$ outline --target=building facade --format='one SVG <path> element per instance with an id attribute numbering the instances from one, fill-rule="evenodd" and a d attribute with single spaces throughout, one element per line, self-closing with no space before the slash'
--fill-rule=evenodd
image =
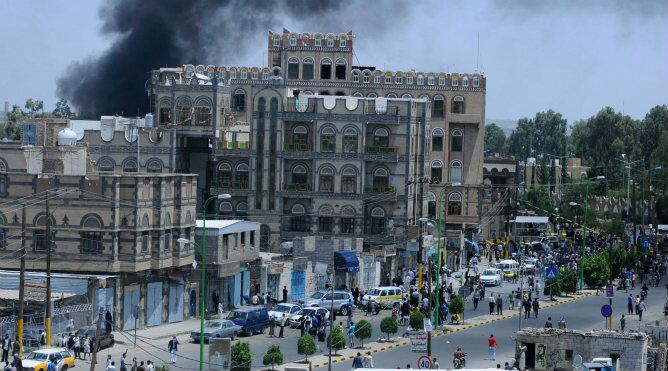
<path id="1" fill-rule="evenodd" d="M 486 79 L 481 74 L 472 74 L 381 71 L 371 66 L 358 66 L 353 63 L 353 34 L 298 34 L 285 30 L 281 33 L 270 32 L 267 39 L 267 65 L 262 67 L 184 66 L 153 71 L 150 90 L 156 127 L 177 132 L 177 143 L 187 143 L 177 150 L 174 170 L 207 174 L 199 183 L 206 194 L 231 193 L 232 199 L 223 201 L 207 212 L 224 217 L 246 218 L 262 223 L 261 244 L 263 249 L 276 250 L 280 242 L 308 234 L 363 236 L 368 248 L 403 249 L 407 241 L 416 236 L 418 219 L 430 209 L 436 211 L 437 198 L 442 199 L 439 209 L 447 213 L 447 227 L 459 233 L 477 232 L 480 220 Z M 186 166 L 194 164 L 207 167 L 205 173 Z M 190 133 L 194 128 L 202 128 L 197 135 Z"/>

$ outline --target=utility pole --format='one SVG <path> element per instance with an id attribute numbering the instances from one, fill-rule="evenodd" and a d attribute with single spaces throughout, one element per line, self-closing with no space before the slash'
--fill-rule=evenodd
<path id="1" fill-rule="evenodd" d="M 101 326 L 103 319 L 103 313 L 104 311 L 102 307 L 100 307 L 98 317 L 95 340 L 93 345 L 91 362 L 90 367 L 90 371 L 94 371 L 95 369 L 96 362 L 97 358 L 97 353 L 99 349 L 99 340 L 101 336 Z"/>
<path id="2" fill-rule="evenodd" d="M 632 189 L 633 214 L 633 230 L 632 239 L 633 243 L 637 245 L 637 219 L 636 188 L 636 182 L 633 182 Z"/>
<path id="3" fill-rule="evenodd" d="M 46 211 L 46 238 L 47 257 L 46 268 L 47 272 L 46 283 L 46 302 L 45 325 L 45 342 L 47 347 L 51 345 L 51 249 L 52 249 L 50 217 L 51 217 L 49 206 L 49 199 L 51 196 L 47 194 L 45 207 Z"/>
<path id="4" fill-rule="evenodd" d="M 430 258 L 427 265 L 428 273 L 428 287 L 429 309 L 428 314 L 429 321 L 431 321 L 433 317 L 432 300 L 431 274 L 431 260 Z M 427 350 L 428 356 L 431 360 L 432 350 L 432 333 L 433 325 L 432 328 L 427 331 Z"/>
<path id="5" fill-rule="evenodd" d="M 510 253 L 509 249 L 510 227 L 510 207 L 511 205 L 510 188 L 506 187 L 506 196 L 507 200 L 506 211 L 506 224 L 505 228 L 506 240 L 504 251 L 505 251 L 504 257 L 507 259 Z"/>
<path id="6" fill-rule="evenodd" d="M 20 273 L 19 296 L 19 307 L 18 314 L 17 329 L 19 340 L 19 357 L 22 358 L 23 354 L 24 314 L 25 276 L 25 256 L 26 252 L 25 247 L 26 235 L 25 237 L 26 223 L 26 209 L 25 205 L 22 209 L 22 228 L 20 258 Z"/>

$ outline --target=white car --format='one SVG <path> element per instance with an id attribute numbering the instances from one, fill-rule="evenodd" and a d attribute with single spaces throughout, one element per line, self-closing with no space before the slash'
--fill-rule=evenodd
<path id="1" fill-rule="evenodd" d="M 526 258 L 522 266 L 522 270 L 527 273 L 535 273 L 537 269 L 538 258 Z"/>
<path id="2" fill-rule="evenodd" d="M 299 312 L 302 308 L 300 305 L 287 303 L 282 303 L 273 307 L 268 313 L 269 318 L 281 319 L 285 313 L 287 319 L 289 319 L 295 314 Z"/>
<path id="3" fill-rule="evenodd" d="M 502 282 L 502 274 L 500 269 L 492 268 L 488 268 L 483 271 L 479 279 L 482 284 L 486 286 L 500 286 Z"/>
<path id="4" fill-rule="evenodd" d="M 318 307 L 305 307 L 296 314 L 290 318 L 290 326 L 294 328 L 300 328 L 303 324 L 306 315 L 307 316 L 321 314 L 321 318 L 323 318 L 323 321 L 327 322 L 330 315 L 328 310 L 324 308 Z"/>

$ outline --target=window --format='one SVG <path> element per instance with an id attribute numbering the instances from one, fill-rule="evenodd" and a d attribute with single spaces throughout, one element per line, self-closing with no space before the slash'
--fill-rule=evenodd
<path id="1" fill-rule="evenodd" d="M 333 229 L 333 219 L 330 215 L 325 217 L 321 216 L 317 219 L 319 224 L 318 226 L 319 232 L 324 233 L 332 233 Z"/>
<path id="2" fill-rule="evenodd" d="M 321 152 L 334 152 L 336 145 L 336 133 L 334 128 L 330 127 L 327 127 L 322 130 L 321 135 Z"/>
<path id="3" fill-rule="evenodd" d="M 406 99 L 412 99 L 412 96 L 410 94 L 406 93 L 404 94 L 403 94 L 401 98 Z"/>
<path id="4" fill-rule="evenodd" d="M 461 215 L 462 209 L 462 198 L 461 194 L 457 192 L 454 192 L 449 195 L 448 200 L 448 214 L 451 215 Z"/>
<path id="5" fill-rule="evenodd" d="M 299 77 L 299 59 L 295 57 L 293 57 L 289 59 L 288 64 L 288 78 L 291 79 L 298 79 Z"/>
<path id="6" fill-rule="evenodd" d="M 98 170 L 101 172 L 112 172 L 114 171 L 115 165 L 113 159 L 112 159 L 108 157 L 102 157 L 98 162 Z M 0 194 L 5 193 L 0 190 Z"/>
<path id="7" fill-rule="evenodd" d="M 230 74 L 230 79 L 232 80 L 236 80 L 237 78 L 237 72 L 235 71 L 231 71 Z"/>
<path id="8" fill-rule="evenodd" d="M 358 83 L 359 81 L 359 73 L 357 72 L 353 72 L 352 76 L 352 80 L 353 82 Z"/>
<path id="9" fill-rule="evenodd" d="M 342 171 L 341 186 L 341 193 L 349 194 L 353 194 L 357 193 L 357 188 L 356 184 L 357 176 L 356 171 L 352 168 L 348 167 Z"/>
<path id="10" fill-rule="evenodd" d="M 292 172 L 292 183 L 295 184 L 302 185 L 306 185 L 308 181 L 307 172 L 306 167 L 303 165 L 297 165 L 293 167 Z"/>
<path id="11" fill-rule="evenodd" d="M 371 212 L 371 234 L 381 234 L 385 232 L 386 223 L 385 214 L 385 210 L 380 207 L 374 207 Z"/>
<path id="12" fill-rule="evenodd" d="M 249 183 L 249 169 L 247 163 L 241 163 L 236 166 L 236 183 L 233 185 L 241 189 L 248 189 Z"/>
<path id="13" fill-rule="evenodd" d="M 433 86 L 435 84 L 435 80 L 433 76 L 429 76 L 428 79 L 428 85 Z"/>
<path id="14" fill-rule="evenodd" d="M 263 71 L 262 75 L 262 79 L 264 80 L 268 80 L 269 78 L 269 72 L 267 71 Z"/>
<path id="15" fill-rule="evenodd" d="M 468 77 L 464 77 L 462 80 L 462 87 L 468 87 Z"/>
<path id="16" fill-rule="evenodd" d="M 439 86 L 445 86 L 446 82 L 446 81 L 445 77 L 439 77 Z"/>
<path id="17" fill-rule="evenodd" d="M 413 85 L 413 77 L 411 76 L 409 77 L 407 77 L 407 85 Z"/>
<path id="18" fill-rule="evenodd" d="M 440 128 L 434 128 L 432 132 L 432 151 L 443 151 L 443 143 L 444 131 Z"/>
<path id="19" fill-rule="evenodd" d="M 241 232 L 240 235 L 240 242 L 243 246 L 246 242 L 246 232 Z"/>
<path id="20" fill-rule="evenodd" d="M 465 111 L 464 98 L 461 96 L 456 96 L 453 98 L 452 105 L 452 113 L 462 114 L 466 112 Z"/>
<path id="21" fill-rule="evenodd" d="M 231 203 L 227 201 L 221 201 L 219 205 L 219 210 L 220 214 L 225 215 L 231 215 L 233 210 L 233 208 L 232 203 Z"/>
<path id="22" fill-rule="evenodd" d="M 330 38 L 328 38 L 327 41 L 327 47 L 331 48 L 334 47 L 334 39 Z"/>
<path id="23" fill-rule="evenodd" d="M 336 60 L 335 67 L 335 76 L 337 80 L 345 80 L 347 71 L 346 70 L 346 61 L 341 58 Z"/>
<path id="24" fill-rule="evenodd" d="M 381 82 L 381 77 L 379 76 L 375 76 L 374 79 L 374 83 L 376 84 L 380 84 Z"/>
<path id="25" fill-rule="evenodd" d="M 395 79 L 395 83 L 398 84 L 403 84 L 403 80 L 402 76 L 396 76 Z"/>
<path id="26" fill-rule="evenodd" d="M 219 184 L 219 186 L 223 188 L 227 187 L 231 187 L 232 181 L 232 166 L 228 163 L 220 163 L 217 168 L 217 172 Z"/>
<path id="27" fill-rule="evenodd" d="M 341 38 L 339 43 L 339 47 L 344 48 L 342 47 L 346 47 L 347 41 L 345 38 Z"/>
<path id="28" fill-rule="evenodd" d="M 457 87 L 458 85 L 458 80 L 456 78 L 452 78 L 451 82 L 451 86 L 453 87 Z"/>
<path id="29" fill-rule="evenodd" d="M 257 71 L 253 71 L 252 74 L 251 78 L 254 80 L 258 80 L 258 73 Z"/>
<path id="30" fill-rule="evenodd" d="M 454 152 L 461 152 L 463 148 L 463 136 L 462 131 L 458 129 L 454 129 L 453 131 L 452 129 L 451 142 L 451 151 Z"/>
<path id="31" fill-rule="evenodd" d="M 237 111 L 244 111 L 245 109 L 245 91 L 242 89 L 237 89 L 234 94 L 234 109 Z"/>
<path id="32" fill-rule="evenodd" d="M 165 103 L 161 103 L 161 106 L 159 110 L 159 123 L 162 124 L 171 124 L 171 109 L 170 104 L 171 103 L 167 102 Z"/>
<path id="33" fill-rule="evenodd" d="M 478 88 L 480 86 L 479 82 L 480 83 L 479 77 L 475 76 L 473 79 L 473 86 L 474 88 Z"/>
<path id="34" fill-rule="evenodd" d="M 194 116 L 194 125 L 207 125 L 211 123 L 212 111 L 212 107 L 210 102 L 206 99 L 199 99 L 195 101 Z"/>
<path id="35" fill-rule="evenodd" d="M 81 233 L 80 232 L 81 242 L 81 251 L 84 253 L 100 253 L 103 251 L 102 232 L 98 231 L 86 231 Z M 101 226 L 96 227 L 101 229 Z M 93 219 L 92 217 L 87 219 Z"/>
<path id="36" fill-rule="evenodd" d="M 146 163 L 146 171 L 150 173 L 161 173 L 163 168 L 162 160 L 155 158 L 151 159 L 149 159 Z"/>
<path id="37" fill-rule="evenodd" d="M 192 116 L 192 102 L 190 98 L 186 96 L 184 96 L 177 99 L 176 104 L 176 125 L 187 125 L 191 124 Z"/>
<path id="38" fill-rule="evenodd" d="M 308 57 L 303 60 L 302 71 L 302 79 L 307 80 L 312 80 L 314 77 L 314 61 L 312 58 Z"/>
<path id="39" fill-rule="evenodd" d="M 279 37 L 275 37 L 273 41 L 273 46 L 276 47 L 280 47 L 280 39 Z"/>
<path id="40" fill-rule="evenodd" d="M 332 68 L 332 64 L 331 60 L 327 59 L 323 59 L 322 61 L 321 59 L 320 74 L 320 79 L 324 79 L 327 80 L 331 79 Z"/>
<path id="41" fill-rule="evenodd" d="M 418 75 L 417 82 L 418 85 L 424 85 L 424 76 L 422 75 Z"/>
<path id="42" fill-rule="evenodd" d="M 431 165 L 431 176 L 432 180 L 440 182 L 442 181 L 442 174 L 443 162 L 439 160 L 434 160 Z"/>
<path id="43" fill-rule="evenodd" d="M 317 47 L 321 47 L 321 41 L 323 41 L 319 38 L 317 38 L 313 41 L 315 41 L 315 44 L 313 44 Z"/>
<path id="44" fill-rule="evenodd" d="M 377 96 L 377 94 L 372 92 L 368 94 L 367 97 L 372 98 L 376 98 Z"/>
<path id="45" fill-rule="evenodd" d="M 247 71 L 243 70 L 241 72 L 241 78 L 242 80 L 246 80 L 247 78 Z"/>
<path id="46" fill-rule="evenodd" d="M 391 84 L 391 76 L 385 76 L 384 81 L 385 84 Z"/>
<path id="47" fill-rule="evenodd" d="M 334 193 L 334 169 L 330 167 L 326 167 L 320 170 L 319 179 L 319 192 L 328 193 Z"/>
<path id="48" fill-rule="evenodd" d="M 389 145 L 389 133 L 387 129 L 383 128 L 378 128 L 374 131 L 373 136 L 373 146 L 376 147 L 380 147 L 387 148 Z"/>
<path id="49" fill-rule="evenodd" d="M 358 149 L 358 143 L 357 132 L 354 128 L 349 127 L 344 130 L 343 137 L 343 153 L 357 153 Z"/>
<path id="50" fill-rule="evenodd" d="M 369 83 L 370 81 L 370 74 L 368 72 L 364 72 L 366 73 L 363 73 L 363 83 Z"/>
<path id="51" fill-rule="evenodd" d="M 345 218 L 341 218 L 341 233 L 346 234 L 354 234 L 355 232 L 355 218 L 349 217 L 343 217 Z"/>
<path id="52" fill-rule="evenodd" d="M 451 163 L 450 174 L 450 179 L 451 183 L 461 183 L 462 181 L 462 163 L 458 160 L 456 160 Z"/>
<path id="53" fill-rule="evenodd" d="M 389 172 L 384 168 L 376 168 L 373 173 L 372 183 L 373 191 L 377 193 L 380 192 L 384 192 L 387 187 L 388 189 L 389 183 Z"/>
<path id="54" fill-rule="evenodd" d="M 359 92 L 355 92 L 353 95 L 353 97 L 357 97 L 359 98 L 363 97 L 363 94 Z"/>
<path id="55" fill-rule="evenodd" d="M 297 150 L 302 149 L 306 150 L 308 145 L 308 129 L 304 126 L 300 125 L 293 128 L 292 137 L 292 143 Z"/>
<path id="56" fill-rule="evenodd" d="M 296 46 L 296 41 L 297 41 L 295 36 L 291 36 L 289 40 L 289 45 L 292 46 Z"/>
<path id="57" fill-rule="evenodd" d="M 294 232 L 304 232 L 308 231 L 308 228 L 305 215 L 306 211 L 303 205 L 299 204 L 292 205 L 291 213 L 292 215 L 290 219 L 290 230 Z"/>
<path id="58" fill-rule="evenodd" d="M 136 159 L 132 158 L 127 158 L 123 163 L 123 171 L 126 172 L 137 172 L 137 164 Z"/>
<path id="59" fill-rule="evenodd" d="M 440 95 L 436 95 L 433 100 L 432 105 L 432 117 L 444 117 L 445 103 L 444 97 Z"/>
<path id="60" fill-rule="evenodd" d="M 390 98 L 397 98 L 397 97 L 395 93 L 390 93 L 385 97 Z"/>
<path id="61" fill-rule="evenodd" d="M 433 218 L 437 217 L 436 216 L 436 201 L 428 201 L 428 205 L 427 209 L 428 217 Z"/>
<path id="62" fill-rule="evenodd" d="M 237 204 L 236 209 L 236 216 L 240 218 L 246 218 L 248 210 L 248 203 L 243 201 L 242 201 Z"/>

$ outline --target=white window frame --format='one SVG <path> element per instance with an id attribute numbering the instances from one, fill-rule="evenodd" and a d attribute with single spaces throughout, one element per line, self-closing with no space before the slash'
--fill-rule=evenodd
<path id="1" fill-rule="evenodd" d="M 396 76 L 395 79 L 395 83 L 399 85 L 402 84 L 403 84 L 403 77 L 401 76 Z"/>
<path id="2" fill-rule="evenodd" d="M 417 85 L 422 86 L 424 85 L 424 76 L 422 75 L 418 75 L 417 81 Z"/>
<path id="3" fill-rule="evenodd" d="M 269 78 L 269 72 L 265 71 L 263 71 L 262 78 L 264 80 L 268 80 Z"/>
<path id="4" fill-rule="evenodd" d="M 231 71 L 230 74 L 230 79 L 232 80 L 236 80 L 237 78 L 237 71 Z"/>
<path id="5" fill-rule="evenodd" d="M 320 38 L 316 38 L 314 39 L 315 41 L 314 46 L 317 47 L 321 47 L 322 45 L 321 41 L 323 40 Z"/>
<path id="6" fill-rule="evenodd" d="M 253 71 L 251 74 L 252 81 L 253 80 L 258 80 L 258 73 L 257 71 Z"/>
<path id="7" fill-rule="evenodd" d="M 379 76 L 374 76 L 374 83 L 376 84 L 380 84 L 381 82 L 381 77 Z"/>
<path id="8" fill-rule="evenodd" d="M 280 38 L 274 38 L 273 45 L 275 47 L 280 47 Z"/>
<path id="9" fill-rule="evenodd" d="M 451 82 L 451 86 L 453 87 L 457 87 L 458 85 L 458 80 L 456 78 L 452 78 Z"/>
<path id="10" fill-rule="evenodd" d="M 433 76 L 429 76 L 428 79 L 428 85 L 432 86 L 435 85 L 435 80 Z"/>
<path id="11" fill-rule="evenodd" d="M 445 86 L 446 82 L 446 79 L 443 77 L 439 77 L 439 86 Z"/>
<path id="12" fill-rule="evenodd" d="M 462 87 L 468 87 L 468 77 L 464 77 L 462 80 Z"/>
<path id="13" fill-rule="evenodd" d="M 368 74 L 363 74 L 363 82 L 368 84 L 369 82 L 370 84 L 370 75 Z"/>
<path id="14" fill-rule="evenodd" d="M 328 38 L 327 41 L 327 47 L 332 48 L 334 47 L 334 40 L 332 38 Z"/>
<path id="15" fill-rule="evenodd" d="M 391 76 L 385 76 L 384 82 L 386 83 L 384 84 L 391 84 Z"/>
<path id="16" fill-rule="evenodd" d="M 473 86 L 474 88 L 478 88 L 480 85 L 480 81 L 478 77 L 474 77 L 473 80 Z"/>
<path id="17" fill-rule="evenodd" d="M 345 38 L 341 38 L 339 43 L 339 47 L 344 48 L 342 47 L 346 47 L 347 43 L 346 39 Z"/>
<path id="18" fill-rule="evenodd" d="M 355 83 L 359 83 L 359 73 L 357 72 L 353 72 L 352 75 L 352 81 Z"/>
<path id="19" fill-rule="evenodd" d="M 292 46 L 296 46 L 297 42 L 296 37 L 292 36 L 291 38 L 290 36 L 289 45 Z"/>
<path id="20" fill-rule="evenodd" d="M 414 77 L 411 76 L 407 77 L 407 85 L 413 85 L 413 78 Z"/>
<path id="21" fill-rule="evenodd" d="M 247 75 L 247 71 L 241 71 L 241 79 L 244 80 L 248 78 Z"/>

